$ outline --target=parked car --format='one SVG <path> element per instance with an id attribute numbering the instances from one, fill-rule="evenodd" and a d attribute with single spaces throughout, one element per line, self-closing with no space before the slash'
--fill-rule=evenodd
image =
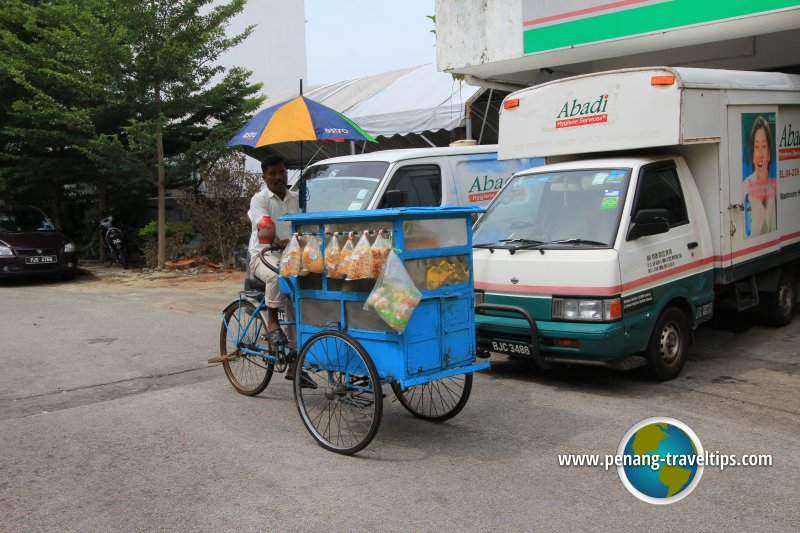
<path id="1" fill-rule="evenodd" d="M 72 240 L 60 232 L 46 215 L 35 207 L 0 206 L 0 279 L 33 275 L 48 276 L 59 276 L 65 279 L 75 278 L 77 266 L 77 256 L 75 244 Z"/>

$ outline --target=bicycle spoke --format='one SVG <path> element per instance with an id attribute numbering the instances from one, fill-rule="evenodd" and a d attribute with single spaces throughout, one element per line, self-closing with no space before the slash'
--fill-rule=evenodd
<path id="1" fill-rule="evenodd" d="M 380 387 L 374 367 L 361 347 L 345 333 L 324 331 L 311 337 L 301 351 L 298 368 L 308 368 L 309 360 L 320 367 L 307 375 L 318 388 L 313 389 L 296 386 L 295 391 L 299 411 L 308 430 L 323 447 L 341 453 L 354 453 L 367 445 L 377 431 L 382 407 L 376 388 Z M 352 376 L 350 372 L 367 372 L 365 376 Z"/>
<path id="2" fill-rule="evenodd" d="M 409 412 L 421 418 L 433 421 L 444 421 L 454 416 L 463 408 L 470 394 L 472 382 L 471 374 L 453 376 L 410 387 L 404 391 L 400 390 L 399 385 L 393 383 L 392 387 L 398 400 Z"/>
<path id="3" fill-rule="evenodd" d="M 261 356 L 251 353 L 244 353 L 242 349 L 261 353 L 258 343 L 263 326 L 263 321 L 255 306 L 247 301 L 241 301 L 227 308 L 223 315 L 223 324 L 220 337 L 220 350 L 222 354 L 230 356 L 223 361 L 223 366 L 228 379 L 237 391 L 243 394 L 252 396 L 258 394 L 265 389 L 272 375 L 272 366 Z M 248 320 L 242 321 L 245 316 Z"/>

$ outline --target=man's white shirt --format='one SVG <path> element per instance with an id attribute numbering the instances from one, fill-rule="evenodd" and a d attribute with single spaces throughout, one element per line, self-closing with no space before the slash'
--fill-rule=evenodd
<path id="1" fill-rule="evenodd" d="M 268 215 L 274 220 L 276 228 L 276 239 L 281 240 L 288 239 L 291 235 L 291 223 L 287 221 L 279 221 L 278 218 L 286 214 L 299 212 L 299 193 L 287 190 L 283 200 L 265 187 L 251 198 L 248 216 L 251 222 L 251 235 L 249 245 L 251 257 L 255 257 L 265 245 L 258 242 L 258 229 L 257 225 L 263 216 Z"/>

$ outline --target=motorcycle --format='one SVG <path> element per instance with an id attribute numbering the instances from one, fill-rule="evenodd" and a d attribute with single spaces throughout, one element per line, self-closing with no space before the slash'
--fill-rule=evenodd
<path id="1" fill-rule="evenodd" d="M 101 231 L 102 239 L 105 244 L 107 253 L 111 263 L 118 261 L 124 270 L 128 268 L 128 263 L 124 248 L 121 230 L 113 226 L 113 217 L 109 216 L 101 221 L 99 227 Z"/>

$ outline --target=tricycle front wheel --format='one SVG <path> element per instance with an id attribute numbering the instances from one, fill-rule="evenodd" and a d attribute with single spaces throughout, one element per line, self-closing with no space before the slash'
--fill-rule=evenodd
<path id="1" fill-rule="evenodd" d="M 396 381 L 391 384 L 393 391 L 403 407 L 415 416 L 428 421 L 440 422 L 448 420 L 458 414 L 466 404 L 470 395 L 473 381 L 473 375 L 469 373 L 449 377 L 418 385 L 412 386 L 403 391 Z"/>
<path id="2" fill-rule="evenodd" d="M 373 361 L 358 341 L 343 332 L 332 330 L 317 333 L 310 337 L 300 351 L 294 383 L 294 391 L 297 408 L 306 428 L 323 448 L 341 454 L 352 454 L 361 450 L 371 442 L 378 430 L 382 415 L 382 397 L 381 384 Z"/>

